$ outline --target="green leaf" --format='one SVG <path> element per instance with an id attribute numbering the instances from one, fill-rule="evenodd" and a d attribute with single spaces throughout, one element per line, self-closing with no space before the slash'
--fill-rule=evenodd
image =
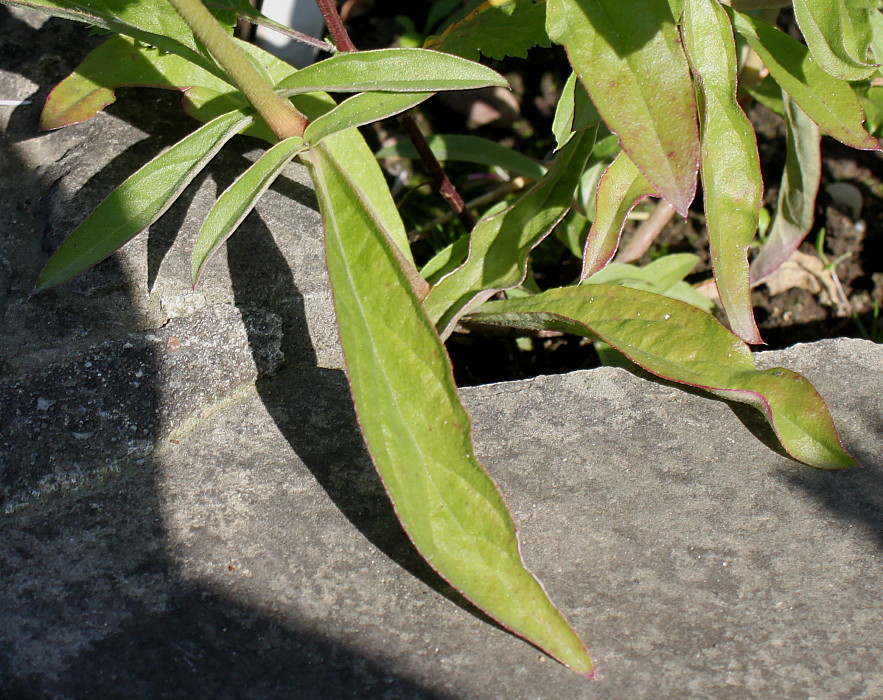
<path id="1" fill-rule="evenodd" d="M 356 95 L 344 101 L 325 114 L 310 123 L 304 133 L 304 138 L 310 145 L 314 145 L 330 135 L 346 129 L 360 126 L 387 118 L 411 109 L 435 94 L 431 92 L 409 93 L 365 92 Z"/>
<path id="2" fill-rule="evenodd" d="M 488 139 L 470 135 L 456 135 L 435 135 L 427 138 L 428 145 L 439 161 L 459 161 L 503 168 L 513 174 L 539 181 L 547 170 L 535 161 L 519 152 Z M 419 157 L 415 148 L 410 141 L 399 141 L 378 151 L 375 155 L 379 158 L 395 155 L 405 158 L 415 158 Z"/>
<path id="3" fill-rule="evenodd" d="M 416 48 L 395 48 L 345 53 L 341 53 L 299 71 L 275 86 L 285 95 L 316 91 L 339 92 L 434 92 L 452 90 L 465 90 L 492 86 L 509 87 L 506 79 L 495 71 L 478 63 L 445 53 Z"/>
<path id="4" fill-rule="evenodd" d="M 166 0 L 82 0 L 2 0 L 6 4 L 36 10 L 50 15 L 81 22 L 110 31 L 132 37 L 164 51 L 180 55 L 221 79 L 225 76 L 205 50 L 181 17 Z"/>
<path id="5" fill-rule="evenodd" d="M 876 72 L 877 66 L 867 62 L 867 55 L 872 36 L 870 13 L 878 10 L 860 6 L 855 0 L 793 0 L 795 17 L 811 54 L 818 65 L 829 74 L 848 81 L 857 81 L 867 79 Z"/>
<path id="6" fill-rule="evenodd" d="M 528 50 L 534 46 L 548 47 L 550 43 L 544 28 L 545 0 L 488 0 L 461 20 L 448 27 L 441 36 L 430 37 L 425 43 L 425 47 L 475 60 L 479 59 L 479 53 L 494 59 L 502 59 L 506 57 L 526 58 Z"/>
<path id="7" fill-rule="evenodd" d="M 823 400 L 804 377 L 787 369 L 756 370 L 750 349 L 709 314 L 682 302 L 628 287 L 598 284 L 554 289 L 532 297 L 488 303 L 468 317 L 469 321 L 526 329 L 547 329 L 597 338 L 610 345 L 637 364 L 658 377 L 707 390 L 724 398 L 752 404 L 765 414 L 785 450 L 795 459 L 815 467 L 833 469 L 854 466 L 855 462 L 845 451 Z"/>
<path id="8" fill-rule="evenodd" d="M 239 111 L 219 117 L 200 128 L 155 158 L 131 176 L 107 197 L 86 220 L 72 232 L 50 259 L 37 281 L 35 291 L 39 292 L 62 283 L 103 260 L 154 222 L 165 212 L 194 178 L 223 146 L 228 141 L 253 120 Z"/>
<path id="9" fill-rule="evenodd" d="M 469 234 L 460 237 L 437 253 L 421 268 L 420 273 L 428 283 L 434 285 L 444 276 L 460 266 L 467 257 L 469 250 Z"/>
<path id="10" fill-rule="evenodd" d="M 547 30 L 552 40 L 565 46 L 571 63 L 604 121 L 619 137 L 621 146 L 660 196 L 664 198 L 684 217 L 695 195 L 699 148 L 695 98 L 689 68 L 667 0 L 548 0 Z"/>
<path id="11" fill-rule="evenodd" d="M 705 213 L 715 280 L 722 305 L 733 331 L 746 342 L 756 344 L 763 342 L 754 319 L 749 282 L 748 250 L 757 230 L 763 188 L 757 145 L 753 127 L 736 100 L 737 59 L 735 43 L 728 15 L 716 0 L 687 0 L 682 30 L 686 52 L 696 77 L 701 104 L 701 144 L 700 171 L 703 185 Z"/>
<path id="12" fill-rule="evenodd" d="M 850 84 L 827 73 L 816 64 L 806 47 L 783 32 L 756 18 L 726 8 L 731 16 L 734 28 L 758 54 L 773 77 L 811 119 L 818 124 L 822 131 L 845 144 L 859 149 L 879 150 L 879 144 L 863 127 L 863 112 Z"/>
<path id="13" fill-rule="evenodd" d="M 218 249 L 234 232 L 286 166 L 304 147 L 304 139 L 296 137 L 292 137 L 277 144 L 264 154 L 219 197 L 207 216 L 194 243 L 192 255 L 192 280 L 195 288 L 206 264 Z"/>
<path id="14" fill-rule="evenodd" d="M 557 146 L 555 150 L 560 150 L 570 138 L 574 132 L 595 126 L 600 120 L 600 116 L 592 103 L 581 82 L 577 80 L 576 73 L 572 72 L 565 83 L 556 110 L 553 121 L 552 130 L 556 138 Z"/>
<path id="15" fill-rule="evenodd" d="M 478 222 L 471 234 L 469 256 L 461 266 L 438 282 L 432 289 L 424 302 L 427 315 L 436 325 L 443 339 L 449 335 L 460 316 L 498 291 L 518 286 L 526 277 L 529 252 L 544 239 L 567 212 L 584 167 L 594 144 L 594 132 L 584 131 L 576 135 L 559 153 L 545 177 L 534 185 L 514 205 L 495 215 Z"/>
<path id="16" fill-rule="evenodd" d="M 787 155 L 778 197 L 777 211 L 766 241 L 751 266 L 751 284 L 757 283 L 781 266 L 798 247 L 811 229 L 814 219 L 816 198 L 821 179 L 822 167 L 820 144 L 821 133 L 818 127 L 800 108 L 793 99 L 786 94 L 784 99 L 787 133 Z"/>
<path id="17" fill-rule="evenodd" d="M 390 244 L 356 190 L 347 171 L 320 146 L 308 154 L 325 225 L 326 257 L 342 345 L 355 409 L 366 445 L 403 528 L 426 561 L 469 600 L 505 627 L 581 674 L 590 675 L 592 663 L 582 643 L 521 560 L 515 526 L 495 486 L 474 456 L 469 418 L 459 401 L 448 358 L 435 330 L 414 294 Z"/>
<path id="18" fill-rule="evenodd" d="M 643 197 L 654 194 L 653 189 L 628 156 L 622 151 L 603 174 L 598 185 L 595 208 L 596 215 L 585 243 L 581 279 L 586 279 L 605 266 L 615 254 L 627 215 Z"/>

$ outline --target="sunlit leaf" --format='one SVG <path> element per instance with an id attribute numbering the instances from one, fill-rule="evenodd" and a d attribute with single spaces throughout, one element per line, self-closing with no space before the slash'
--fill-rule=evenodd
<path id="1" fill-rule="evenodd" d="M 433 326 L 422 310 L 386 236 L 376 227 L 377 218 L 365 206 L 346 170 L 319 147 L 308 154 L 323 216 L 329 276 L 353 400 L 365 443 L 402 526 L 419 552 L 436 571 L 469 600 L 515 634 L 520 635 L 579 673 L 588 675 L 593 667 L 582 643 L 521 560 L 515 526 L 495 486 L 474 456 L 469 417 L 461 406 L 446 353 Z"/>
<path id="2" fill-rule="evenodd" d="M 809 382 L 799 374 L 783 368 L 757 370 L 750 349 L 711 315 L 689 304 L 641 290 L 620 286 L 599 284 L 554 289 L 532 297 L 487 303 L 468 317 L 469 321 L 534 330 L 543 329 L 588 336 L 602 340 L 651 373 L 665 379 L 708 390 L 724 398 L 754 405 L 765 414 L 784 448 L 793 458 L 815 467 L 830 469 L 854 466 L 855 462 L 844 449 L 824 402 Z"/>
<path id="3" fill-rule="evenodd" d="M 585 279 L 598 271 L 611 260 L 617 249 L 627 215 L 642 198 L 655 193 L 650 185 L 625 152 L 621 152 L 600 178 L 597 191 L 595 209 L 596 215 L 585 243 L 581 279 Z"/>
<path id="4" fill-rule="evenodd" d="M 660 196 L 684 217 L 695 195 L 699 148 L 695 98 L 689 68 L 667 0 L 548 0 L 547 30 L 552 40 L 565 46 L 571 63 L 607 126 L 618 135 L 622 147 Z"/>
<path id="5" fill-rule="evenodd" d="M 338 54 L 301 70 L 275 86 L 286 95 L 315 91 L 338 92 L 434 92 L 450 90 L 465 90 L 492 86 L 509 87 L 506 79 L 495 71 L 478 63 L 445 53 L 415 48 L 396 48 Z"/>
<path id="6" fill-rule="evenodd" d="M 192 257 L 192 280 L 195 287 L 204 267 L 217 250 L 234 232 L 294 156 L 304 148 L 304 139 L 292 137 L 277 144 L 268 151 L 232 184 L 218 199 L 207 216 L 194 242 Z"/>
<path id="7" fill-rule="evenodd" d="M 704 196 L 704 206 L 715 280 L 722 305 L 733 331 L 746 342 L 756 344 L 763 342 L 754 319 L 749 283 L 748 250 L 757 230 L 763 188 L 756 139 L 752 125 L 736 101 L 737 64 L 735 43 L 729 18 L 717 0 L 687 0 L 682 28 L 685 48 L 696 78 L 701 104 L 701 148 L 700 167 Z"/>
<path id="8" fill-rule="evenodd" d="M 576 73 L 572 72 L 565 83 L 557 105 L 553 121 L 552 131 L 556 138 L 557 145 L 556 150 L 562 148 L 570 138 L 574 132 L 595 126 L 600 120 L 600 116 L 588 96 L 583 85 L 577 78 Z"/>
<path id="9" fill-rule="evenodd" d="M 451 25 L 439 36 L 430 37 L 423 46 L 427 48 L 454 54 L 477 61 L 480 53 L 490 58 L 501 59 L 508 57 L 526 58 L 528 49 L 538 45 L 548 47 L 550 43 L 544 28 L 545 0 L 487 0 L 467 16 Z"/>
<path id="10" fill-rule="evenodd" d="M 172 204 L 180 194 L 221 148 L 228 141 L 253 120 L 239 111 L 218 117 L 163 152 L 127 179 L 103 201 L 89 217 L 68 236 L 46 265 L 36 284 L 37 292 L 62 283 L 103 260 L 157 220 Z"/>
<path id="11" fill-rule="evenodd" d="M 427 143 L 438 160 L 443 162 L 448 161 L 467 162 L 503 168 L 513 174 L 537 180 L 545 174 L 546 169 L 531 158 L 491 140 L 471 135 L 452 134 L 427 136 Z M 410 141 L 399 141 L 381 149 L 375 155 L 379 158 L 395 155 L 406 158 L 415 158 L 419 157 L 415 148 Z"/>
<path id="12" fill-rule="evenodd" d="M 793 0 L 795 17 L 809 49 L 816 63 L 828 73 L 845 80 L 854 81 L 868 79 L 876 70 L 878 66 L 868 63 L 867 55 L 872 36 L 870 13 L 878 11 L 872 8 L 863 7 L 854 0 Z"/>
<path id="13" fill-rule="evenodd" d="M 861 149 L 879 150 L 878 142 L 863 127 L 864 116 L 860 105 L 849 83 L 832 76 L 820 68 L 814 61 L 806 47 L 783 32 L 756 18 L 726 8 L 732 18 L 734 28 L 758 54 L 773 77 L 811 119 L 818 124 L 822 131 L 845 144 Z"/>
<path id="14" fill-rule="evenodd" d="M 399 114 L 419 104 L 432 96 L 433 92 L 409 93 L 364 92 L 345 100 L 337 106 L 308 125 L 304 133 L 304 138 L 309 144 L 314 145 L 331 134 L 377 121 Z"/>
<path id="15" fill-rule="evenodd" d="M 779 191 L 777 210 L 767 239 L 750 268 L 751 284 L 757 283 L 780 267 L 798 247 L 809 232 L 814 221 L 815 203 L 821 179 L 822 165 L 820 147 L 820 129 L 788 95 L 784 95 L 787 132 L 787 152 L 785 166 Z"/>
<path id="16" fill-rule="evenodd" d="M 578 134 L 559 152 L 548 173 L 513 205 L 501 212 L 478 222 L 471 233 L 469 255 L 464 264 L 436 283 L 424 302 L 427 315 L 435 323 L 442 337 L 447 337 L 459 317 L 498 291 L 518 286 L 526 278 L 528 253 L 547 236 L 567 212 L 581 175 L 594 143 L 594 131 L 585 131 Z"/>
<path id="17" fill-rule="evenodd" d="M 420 273 L 429 283 L 434 285 L 438 280 L 458 267 L 465 261 L 469 251 L 469 234 L 462 236 L 438 252 L 421 268 Z"/>

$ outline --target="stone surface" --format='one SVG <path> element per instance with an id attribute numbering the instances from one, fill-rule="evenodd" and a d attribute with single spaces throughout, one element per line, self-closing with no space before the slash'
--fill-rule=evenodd
<path id="1" fill-rule="evenodd" d="M 475 422 L 477 452 L 504 492 L 521 531 L 525 558 L 596 654 L 598 680 L 586 682 L 465 609 L 417 558 L 396 524 L 360 442 L 341 371 L 291 369 L 259 380 L 255 388 L 174 435 L 140 464 L 131 464 L 105 480 L 53 495 L 7 516 L 0 539 L 3 579 L 0 590 L 0 684 L 13 697 L 132 697 L 585 698 L 661 697 L 770 698 L 877 698 L 883 691 L 880 581 L 883 576 L 883 409 L 880 373 L 883 349 L 867 342 L 842 339 L 761 355 L 761 361 L 800 369 L 818 386 L 842 428 L 844 442 L 863 463 L 862 469 L 830 473 L 802 467 L 768 449 L 760 423 L 736 406 L 647 381 L 615 368 L 465 389 L 462 394 Z"/>

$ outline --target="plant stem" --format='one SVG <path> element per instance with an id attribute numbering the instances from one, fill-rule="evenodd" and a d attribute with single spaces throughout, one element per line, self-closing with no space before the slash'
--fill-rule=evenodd
<path id="1" fill-rule="evenodd" d="M 408 135 L 434 182 L 440 194 L 467 229 L 471 231 L 475 223 L 462 198 L 432 151 L 413 116 L 406 114 L 399 117 L 400 122 Z M 357 50 L 348 33 L 336 8 L 335 0 L 315 0 L 318 6 L 334 43 L 340 52 L 353 52 Z"/>
<path id="2" fill-rule="evenodd" d="M 235 44 L 200 0 L 168 0 L 198 38 L 202 41 L 212 56 L 227 73 L 237 87 L 245 96 L 280 140 L 294 136 L 302 136 L 308 120 L 287 100 L 279 96 L 257 71 L 248 58 Z"/>

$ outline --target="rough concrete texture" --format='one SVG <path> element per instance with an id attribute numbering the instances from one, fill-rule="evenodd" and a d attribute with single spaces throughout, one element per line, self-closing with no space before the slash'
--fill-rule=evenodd
<path id="1" fill-rule="evenodd" d="M 86 275 L 45 295 L 27 297 L 40 268 L 61 236 L 128 173 L 193 126 L 175 111 L 176 96 L 151 96 L 144 108 L 143 91 L 116 104 L 109 115 L 52 134 L 34 135 L 37 104 L 2 110 L 0 197 L 9 216 L 1 218 L 0 439 L 0 698 L 608 698 L 883 698 L 883 604 L 880 592 L 883 569 L 883 349 L 864 341 L 832 341 L 759 356 L 805 373 L 828 401 L 847 445 L 865 466 L 837 473 L 805 469 L 768 448 L 769 430 L 746 409 L 649 381 L 615 368 L 466 389 L 462 394 L 475 422 L 476 450 L 500 486 L 521 529 L 525 558 L 596 656 L 598 680 L 586 682 L 478 616 L 422 564 L 397 525 L 361 443 L 339 362 L 314 205 L 301 171 L 295 168 L 215 262 L 199 294 L 189 292 L 187 246 L 217 187 L 227 184 L 253 150 L 251 141 L 235 145 L 150 232 Z M 83 31 L 53 20 L 41 33 L 35 16 L 0 9 L 0 98 L 37 100 L 78 61 L 88 42 Z"/>

